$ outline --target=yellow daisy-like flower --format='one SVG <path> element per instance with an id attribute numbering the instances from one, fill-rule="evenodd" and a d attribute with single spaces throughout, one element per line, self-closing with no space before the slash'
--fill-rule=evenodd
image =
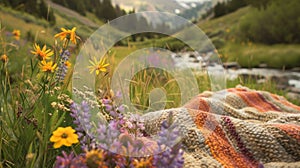
<path id="1" fill-rule="evenodd" d="M 20 30 L 18 30 L 14 29 L 12 33 L 13 34 L 15 39 L 17 40 L 21 39 L 20 38 L 21 33 Z"/>
<path id="2" fill-rule="evenodd" d="M 50 73 L 55 71 L 57 67 L 57 64 L 55 63 L 52 62 L 54 61 L 47 62 L 44 60 L 42 61 L 41 61 L 39 65 L 41 70 L 44 72 L 50 72 Z"/>
<path id="3" fill-rule="evenodd" d="M 93 73 L 95 71 L 97 75 L 101 72 L 106 72 L 107 70 L 108 65 L 109 67 L 109 63 L 105 63 L 106 61 L 106 59 L 105 58 L 101 58 L 100 61 L 96 61 L 98 60 L 94 57 L 94 59 L 89 61 L 90 62 L 92 66 L 88 66 L 89 70 L 90 68 L 90 73 Z"/>
<path id="4" fill-rule="evenodd" d="M 70 68 L 72 64 L 68 61 L 67 61 L 64 63 L 66 67 Z"/>
<path id="5" fill-rule="evenodd" d="M 152 163 L 152 159 L 154 158 L 150 157 L 148 158 L 142 158 L 138 160 L 139 159 L 134 159 L 133 164 L 135 168 L 144 168 L 153 167 Z"/>
<path id="6" fill-rule="evenodd" d="M 68 39 L 74 43 L 75 44 L 77 43 L 76 38 L 79 39 L 78 35 L 77 37 L 75 30 L 76 32 L 76 27 L 73 27 L 70 31 L 70 29 L 61 28 L 61 31 L 63 31 L 59 33 L 54 36 L 55 38 L 60 37 L 60 40 L 63 40 Z"/>
<path id="7" fill-rule="evenodd" d="M 86 152 L 86 163 L 88 167 L 92 167 L 93 168 L 93 167 L 97 168 L 99 167 L 104 168 L 108 168 L 108 167 L 104 161 L 105 157 L 105 154 L 103 150 L 97 150 L 93 149 L 93 150 Z"/>
<path id="8" fill-rule="evenodd" d="M 50 50 L 52 49 L 48 49 L 48 51 L 46 45 L 44 45 L 42 49 L 41 49 L 39 45 L 35 43 L 34 46 L 34 51 L 31 51 L 31 53 L 37 56 L 37 57 L 40 61 L 48 59 L 50 59 L 50 58 L 54 53 L 54 52 Z"/>
<path id="9" fill-rule="evenodd" d="M 71 145 L 79 142 L 78 140 L 78 136 L 79 135 L 75 134 L 75 130 L 70 127 L 71 126 L 67 127 L 58 127 L 53 133 L 53 134 L 50 139 L 51 142 L 55 142 L 54 143 L 53 147 L 55 148 L 59 148 L 64 145 L 65 146 L 71 146 Z"/>
<path id="10" fill-rule="evenodd" d="M 0 59 L 3 63 L 7 63 L 8 61 L 8 56 L 5 54 L 3 54 Z"/>

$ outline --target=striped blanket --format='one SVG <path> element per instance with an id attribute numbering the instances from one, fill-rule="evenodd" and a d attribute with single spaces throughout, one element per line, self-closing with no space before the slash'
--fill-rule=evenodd
<path id="1" fill-rule="evenodd" d="M 205 92 L 193 99 L 181 108 L 165 110 L 149 113 L 144 116 L 146 120 L 146 129 L 151 134 L 155 134 L 159 131 L 157 125 L 168 117 L 168 113 L 172 112 L 174 120 L 178 125 L 182 131 L 182 140 L 185 152 L 184 156 L 185 160 L 185 167 L 248 167 L 300 167 L 300 107 L 289 102 L 283 97 L 266 92 L 253 90 L 243 87 L 237 87 L 213 93 L 211 92 Z"/>

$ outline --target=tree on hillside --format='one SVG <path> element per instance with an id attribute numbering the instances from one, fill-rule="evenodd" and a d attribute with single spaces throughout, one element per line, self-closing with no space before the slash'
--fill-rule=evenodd
<path id="1" fill-rule="evenodd" d="M 245 17 L 241 22 L 240 27 L 241 32 L 244 36 L 244 38 L 248 39 L 255 42 L 265 43 L 269 44 L 286 43 L 300 43 L 300 17 L 299 13 L 300 9 L 300 1 L 296 0 L 272 0 L 272 2 L 269 2 L 265 8 L 255 9 L 255 11 L 248 14 Z"/>
<path id="2" fill-rule="evenodd" d="M 256 8 L 261 9 L 265 9 L 270 2 L 272 1 L 270 0 L 244 0 L 246 3 Z"/>
<path id="3" fill-rule="evenodd" d="M 97 13 L 96 13 L 98 17 L 104 19 L 105 21 L 106 22 L 110 20 L 112 20 L 116 18 L 117 18 L 117 14 L 115 9 L 114 8 L 111 3 L 111 0 L 103 0 L 99 9 L 96 9 Z"/>
<path id="4" fill-rule="evenodd" d="M 215 5 L 213 9 L 214 13 L 214 17 L 216 17 L 214 18 L 222 16 L 226 14 L 231 13 L 242 7 L 246 6 L 247 5 L 246 1 L 242 0 L 227 0 L 229 1 L 219 2 Z"/>
<path id="5" fill-rule="evenodd" d="M 68 8 L 76 11 L 82 15 L 86 15 L 86 12 L 90 12 L 95 14 L 99 19 L 106 21 L 112 20 L 118 17 L 126 14 L 127 13 L 123 10 L 117 5 L 114 7 L 111 2 L 111 0 L 84 0 L 86 1 L 80 0 L 52 0 L 52 1 Z"/>

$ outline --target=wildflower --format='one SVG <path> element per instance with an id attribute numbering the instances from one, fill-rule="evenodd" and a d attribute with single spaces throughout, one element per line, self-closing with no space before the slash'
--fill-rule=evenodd
<path id="1" fill-rule="evenodd" d="M 21 36 L 20 30 L 15 30 L 17 29 L 13 30 L 13 32 L 12 33 L 15 39 L 18 40 L 20 39 L 20 34 Z"/>
<path id="2" fill-rule="evenodd" d="M 85 165 L 85 160 L 83 156 L 79 155 L 75 157 L 73 151 L 72 153 L 68 155 L 65 151 L 62 151 L 63 156 L 57 156 L 54 168 L 71 168 L 69 167 L 76 168 L 87 168 L 86 163 Z"/>
<path id="3" fill-rule="evenodd" d="M 66 39 L 71 40 L 74 44 L 78 43 L 76 42 L 76 38 L 79 39 L 78 35 L 77 37 L 75 30 L 76 32 L 76 27 L 73 27 L 70 31 L 70 29 L 61 28 L 62 32 L 59 33 L 54 36 L 55 38 L 60 37 L 60 40 L 64 40 Z"/>
<path id="4" fill-rule="evenodd" d="M 184 164 L 183 151 L 183 150 L 179 148 L 175 149 L 168 148 L 168 149 L 164 151 L 164 152 L 160 154 L 154 155 L 153 161 L 153 165 L 156 167 L 171 168 L 182 168 Z"/>
<path id="5" fill-rule="evenodd" d="M 149 158 L 144 158 L 137 160 L 139 159 L 134 159 L 133 164 L 135 168 L 140 168 L 153 167 L 152 163 L 152 159 L 154 158 L 150 157 L 147 157 Z"/>
<path id="6" fill-rule="evenodd" d="M 173 123 L 173 114 L 169 113 L 168 119 L 162 123 L 161 130 L 158 134 L 159 138 L 158 138 L 157 142 L 159 146 L 156 152 L 156 153 L 160 153 L 158 154 L 153 156 L 153 162 L 154 166 L 159 167 L 166 167 L 179 168 L 183 167 L 184 164 L 183 151 L 180 147 L 182 146 L 180 145 L 178 137 L 180 136 L 180 132 L 178 128 L 178 127 L 175 126 L 175 123 Z"/>
<path id="7" fill-rule="evenodd" d="M 54 52 L 50 50 L 52 49 L 48 49 L 48 51 L 46 45 L 44 45 L 42 49 L 41 49 L 39 45 L 35 43 L 34 48 L 35 51 L 31 51 L 31 53 L 37 56 L 37 58 L 41 61 L 43 60 L 50 59 L 50 58 L 54 53 Z"/>
<path id="8" fill-rule="evenodd" d="M 105 63 L 106 59 L 105 58 L 101 58 L 100 61 L 97 61 L 95 57 L 94 58 L 93 62 L 92 60 L 88 61 L 92 64 L 92 66 L 88 66 L 89 70 L 90 68 L 90 73 L 93 73 L 95 71 L 97 75 L 101 72 L 106 72 L 107 70 L 108 65 L 109 67 L 109 63 Z"/>
<path id="9" fill-rule="evenodd" d="M 62 51 L 60 55 L 61 57 L 60 62 L 58 68 L 58 72 L 57 70 L 56 77 L 57 81 L 62 82 L 63 82 L 67 73 L 68 69 L 71 65 L 72 64 L 68 61 L 70 54 L 71 53 L 67 50 L 63 50 L 65 51 Z"/>
<path id="10" fill-rule="evenodd" d="M 5 54 L 3 54 L 0 59 L 2 59 L 0 60 L 4 63 L 7 63 L 8 61 L 8 56 Z"/>
<path id="11" fill-rule="evenodd" d="M 55 63 L 52 62 L 54 61 L 47 62 L 44 60 L 42 61 L 41 61 L 39 65 L 41 70 L 44 72 L 50 72 L 50 73 L 55 71 L 56 67 L 57 69 L 57 64 Z"/>
<path id="12" fill-rule="evenodd" d="M 64 127 L 66 128 L 60 127 L 53 132 L 53 134 L 50 139 L 51 142 L 54 142 L 54 148 L 60 148 L 62 145 L 67 146 L 71 146 L 71 145 L 79 142 L 78 140 L 78 136 L 79 135 L 75 134 L 75 130 L 73 129 L 69 126 L 70 127 Z"/>
<path id="13" fill-rule="evenodd" d="M 87 152 L 86 155 L 86 163 L 89 168 L 97 168 L 99 167 L 104 168 L 108 168 L 107 164 L 105 162 L 105 152 L 102 150 L 98 150 L 94 149 L 92 150 Z"/>
<path id="14" fill-rule="evenodd" d="M 64 63 L 66 67 L 70 68 L 72 64 L 68 61 L 67 61 Z"/>
<path id="15" fill-rule="evenodd" d="M 66 155 L 68 154 L 64 151 L 62 151 L 63 156 L 61 157 L 62 156 L 57 156 L 56 158 L 55 167 L 69 167 L 69 166 L 74 158 L 74 153 L 69 154 L 71 155 Z"/>
<path id="16" fill-rule="evenodd" d="M 75 102 L 71 103 L 70 108 L 71 114 L 70 114 L 73 119 L 74 119 L 73 122 L 76 126 L 76 128 L 75 128 L 78 133 L 78 137 L 79 137 L 82 150 L 87 150 L 91 148 L 96 145 L 95 144 L 93 138 L 91 134 L 87 134 L 88 131 L 92 129 L 91 115 L 90 112 L 88 104 L 84 101 L 81 104 L 81 105 L 76 104 Z"/>

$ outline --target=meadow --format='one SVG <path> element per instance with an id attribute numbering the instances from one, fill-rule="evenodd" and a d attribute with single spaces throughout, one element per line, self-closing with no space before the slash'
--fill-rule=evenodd
<path id="1" fill-rule="evenodd" d="M 95 31 L 96 27 L 85 25 L 79 20 L 73 19 L 61 12 L 55 12 L 56 19 L 56 25 L 52 26 L 44 20 L 35 18 L 30 15 L 0 6 L 1 23 L 0 32 L 1 47 L 0 78 L 0 167 L 24 167 L 29 168 L 70 166 L 79 167 L 159 167 L 168 163 L 178 167 L 183 167 L 183 151 L 179 143 L 175 146 L 169 145 L 175 142 L 178 131 L 171 128 L 172 118 L 171 114 L 163 123 L 159 135 L 169 135 L 167 139 L 162 138 L 148 143 L 158 147 L 152 150 L 156 155 L 140 157 L 129 156 L 128 153 L 142 153 L 149 150 L 142 142 L 143 136 L 147 136 L 143 123 L 136 114 L 129 114 L 130 110 L 126 106 L 116 103 L 123 95 L 116 90 L 111 90 L 110 81 L 118 64 L 132 52 L 145 47 L 160 47 L 175 51 L 183 49 L 187 45 L 171 37 L 166 37 L 159 39 L 149 39 L 142 42 L 131 42 L 125 45 L 115 45 L 103 59 L 90 59 L 90 66 L 85 68 L 90 71 L 90 75 L 96 76 L 99 87 L 97 91 L 87 89 L 83 91 L 73 90 L 72 85 L 72 77 L 77 55 L 86 38 Z M 284 44 L 270 45 L 241 41 L 237 38 L 239 31 L 235 22 L 252 9 L 246 7 L 226 16 L 199 25 L 212 40 L 218 50 L 223 61 L 237 61 L 242 67 L 256 67 L 263 62 L 274 68 L 290 68 L 299 66 L 300 58 L 300 49 L 299 44 L 290 45 Z M 181 106 L 180 89 L 173 76 L 164 71 L 150 68 L 139 72 L 130 80 L 130 99 L 136 108 L 143 110 L 147 109 L 151 111 L 149 99 L 151 91 L 155 88 L 163 88 L 166 94 L 166 99 L 156 101 L 160 103 L 165 103 L 165 108 L 175 108 Z M 254 89 L 268 91 L 280 95 L 285 96 L 287 92 L 277 89 L 273 80 L 258 85 L 255 79 L 240 77 L 232 81 L 227 80 L 226 87 L 230 88 L 241 85 Z M 211 91 L 210 80 L 207 73 L 195 75 L 199 86 L 199 92 Z M 99 25 L 104 24 L 89 12 L 87 16 Z M 87 99 L 86 101 L 76 102 L 72 99 L 77 94 Z M 290 100 L 296 104 L 300 105 L 300 100 Z M 92 112 L 92 107 L 96 109 L 96 114 Z M 102 121 L 95 124 L 95 120 Z M 100 136 L 96 139 L 93 135 Z M 100 135 L 106 135 L 103 139 Z"/>

